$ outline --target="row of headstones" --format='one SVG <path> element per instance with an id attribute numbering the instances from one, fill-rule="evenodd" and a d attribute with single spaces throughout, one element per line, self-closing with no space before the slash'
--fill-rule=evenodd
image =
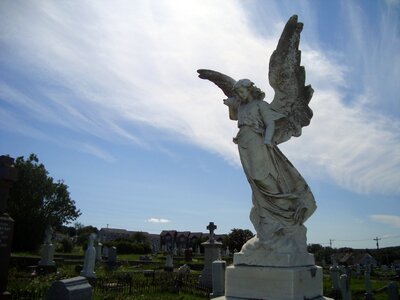
<path id="1" fill-rule="evenodd" d="M 116 247 L 104 247 L 102 250 L 102 245 L 99 241 L 95 247 L 96 234 L 90 234 L 88 240 L 88 246 L 85 252 L 83 268 L 80 274 L 85 277 L 94 278 L 95 274 L 94 270 L 96 261 L 102 261 L 102 254 L 106 256 L 108 264 L 113 265 L 117 264 L 117 258 Z M 45 240 L 42 249 L 41 254 L 41 258 L 39 262 L 39 266 L 44 267 L 53 267 L 56 265 L 54 259 L 54 246 L 51 239 L 52 235 L 52 229 L 48 228 L 45 233 Z"/>
<path id="2" fill-rule="evenodd" d="M 341 266 L 333 265 L 330 269 L 332 284 L 332 289 L 336 297 L 337 296 L 341 295 L 343 300 L 351 300 L 350 278 L 351 274 L 351 269 Z M 373 300 L 372 288 L 371 281 L 371 277 L 370 273 L 371 271 L 371 267 L 367 266 L 364 273 L 365 291 L 365 300 Z M 395 282 L 390 282 L 387 286 L 388 300 L 399 300 L 399 297 L 397 285 Z M 356 273 L 361 273 L 360 271 Z"/>

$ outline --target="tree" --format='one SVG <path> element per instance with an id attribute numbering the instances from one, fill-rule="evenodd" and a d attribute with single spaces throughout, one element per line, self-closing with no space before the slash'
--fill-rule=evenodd
<path id="1" fill-rule="evenodd" d="M 233 228 L 231 231 L 232 232 L 228 234 L 224 243 L 228 246 L 231 251 L 235 250 L 240 251 L 242 247 L 246 242 L 248 240 L 254 236 L 252 232 L 250 230 L 246 229 L 247 230 Z"/>
<path id="2" fill-rule="evenodd" d="M 62 181 L 54 182 L 53 178 L 49 176 L 45 166 L 41 164 L 35 154 L 31 154 L 27 160 L 22 157 L 18 157 L 15 161 L 15 166 L 18 171 L 18 180 L 13 185 L 10 191 L 9 207 L 8 212 L 15 222 L 14 226 L 13 251 L 33 251 L 37 250 L 43 240 L 45 228 L 51 226 L 56 229 L 60 228 L 64 223 L 68 223 L 75 220 L 81 213 L 76 207 L 74 202 L 70 197 L 68 190 L 68 186 Z"/>

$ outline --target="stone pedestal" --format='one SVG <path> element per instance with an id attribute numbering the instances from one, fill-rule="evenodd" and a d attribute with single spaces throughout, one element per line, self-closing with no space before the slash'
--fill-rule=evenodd
<path id="1" fill-rule="evenodd" d="M 204 248 L 204 268 L 202 271 L 199 281 L 200 284 L 207 287 L 212 287 L 212 263 L 217 260 L 220 260 L 220 252 L 222 245 L 222 243 L 218 242 L 212 242 L 208 241 L 203 243 L 202 244 Z"/>
<path id="2" fill-rule="evenodd" d="M 210 295 L 211 298 L 213 298 L 224 295 L 225 293 L 225 280 L 226 266 L 226 262 L 221 260 L 222 261 L 214 261 L 212 264 L 212 283 L 213 291 Z"/>
<path id="3" fill-rule="evenodd" d="M 322 268 L 318 266 L 288 267 L 279 267 L 249 266 L 240 265 L 238 266 L 229 266 L 226 271 L 225 296 L 214 299 L 223 300 L 259 300 L 263 299 L 268 300 L 298 300 L 311 299 L 315 300 L 330 299 L 323 296 Z"/>
<path id="4" fill-rule="evenodd" d="M 52 243 L 46 244 L 48 243 L 44 244 L 43 244 L 41 252 L 41 258 L 38 264 L 40 265 L 38 266 L 49 267 L 53 267 L 56 265 L 54 259 L 54 247 Z"/>
<path id="5" fill-rule="evenodd" d="M 272 267 L 244 266 L 231 266 L 227 268 L 226 275 L 225 295 L 228 297 L 235 297 L 248 299 L 289 300 L 295 300 L 314 299 L 319 296 L 323 296 L 322 273 L 322 268 L 314 266 L 308 267 L 296 267 L 292 268 Z"/>

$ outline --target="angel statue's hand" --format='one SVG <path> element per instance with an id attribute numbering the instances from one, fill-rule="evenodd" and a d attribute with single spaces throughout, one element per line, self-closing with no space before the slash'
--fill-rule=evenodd
<path id="1" fill-rule="evenodd" d="M 271 148 L 275 145 L 270 141 L 272 140 L 264 140 L 264 144 L 268 147 L 272 147 Z"/>
<path id="2" fill-rule="evenodd" d="M 307 208 L 304 206 L 300 206 L 296 211 L 294 215 L 294 219 L 296 224 L 302 225 L 304 221 L 306 212 L 307 212 Z"/>
<path id="3" fill-rule="evenodd" d="M 233 106 L 235 103 L 235 99 L 234 97 L 230 97 L 228 98 L 223 100 L 223 103 L 228 106 Z"/>

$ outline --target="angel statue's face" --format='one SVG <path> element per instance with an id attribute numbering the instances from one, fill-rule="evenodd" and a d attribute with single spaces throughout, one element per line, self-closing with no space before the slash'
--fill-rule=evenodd
<path id="1" fill-rule="evenodd" d="M 240 100 L 250 100 L 251 96 L 249 91 L 248 88 L 244 87 L 245 86 L 241 86 L 237 88 L 236 87 L 235 91 L 237 95 L 242 99 Z"/>

